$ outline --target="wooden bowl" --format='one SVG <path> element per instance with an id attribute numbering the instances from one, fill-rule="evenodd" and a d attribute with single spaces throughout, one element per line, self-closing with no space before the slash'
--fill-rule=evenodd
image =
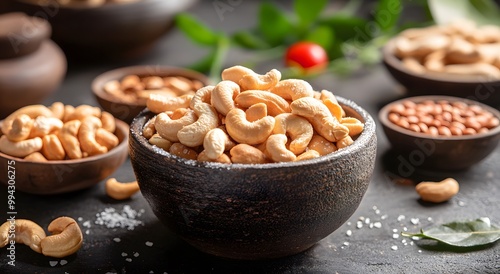
<path id="1" fill-rule="evenodd" d="M 36 162 L 28 161 L 0 153 L 0 182 L 5 185 L 14 185 L 16 190 L 28 193 L 43 195 L 64 193 L 79 190 L 93 186 L 103 180 L 121 166 L 128 156 L 128 134 L 129 126 L 122 121 L 116 120 L 116 135 L 119 139 L 120 143 L 114 148 L 107 153 L 86 158 L 80 159 L 43 162 Z"/>
<path id="2" fill-rule="evenodd" d="M 142 127 L 154 114 L 146 109 L 132 122 L 130 130 L 130 151 L 131 161 L 143 195 L 149 203 L 154 213 L 169 229 L 203 252 L 227 258 L 250 260 L 275 258 L 295 254 L 306 250 L 341 226 L 356 210 L 368 186 L 374 166 L 377 146 L 374 121 L 367 112 L 351 101 L 337 97 L 349 116 L 356 117 L 365 123 L 365 129 L 352 145 L 328 155 L 306 161 L 252 165 L 248 164 L 227 164 L 201 162 L 180 158 L 149 144 L 142 134 Z"/>
<path id="3" fill-rule="evenodd" d="M 445 137 L 447 136 L 432 136 L 428 134 L 415 132 L 396 125 L 388 120 L 388 114 L 392 106 L 407 100 L 415 102 L 421 102 L 427 100 L 446 100 L 450 102 L 460 101 L 472 105 L 478 105 L 490 112 L 500 120 L 500 111 L 476 101 L 456 97 L 444 96 L 419 96 L 406 98 L 392 102 L 383 107 L 379 112 L 379 119 L 383 127 L 385 134 L 395 150 L 400 153 L 402 159 L 401 164 L 405 169 L 411 169 L 422 168 L 432 170 L 444 170 L 448 171 L 465 169 L 479 163 L 495 150 L 500 140 L 500 125 L 494 128 L 488 132 L 479 134 Z"/>
<path id="4" fill-rule="evenodd" d="M 61 5 L 54 1 L 18 0 L 7 0 L 11 10 L 24 12 L 30 15 L 34 15 L 45 18 L 51 23 L 53 30 L 53 39 L 63 48 L 66 53 L 72 57 L 85 60 L 89 58 L 97 60 L 104 58 L 133 57 L 138 56 L 150 49 L 157 40 L 168 31 L 173 22 L 173 18 L 177 13 L 185 10 L 196 2 L 196 0 L 178 1 L 152 0 L 143 0 L 126 3 L 111 3 L 99 6 L 71 5 Z"/>
<path id="5" fill-rule="evenodd" d="M 162 77 L 169 76 L 182 76 L 192 80 L 200 80 L 204 85 L 208 85 L 210 81 L 205 75 L 192 70 L 182 68 L 163 66 L 148 66 L 136 66 L 120 68 L 103 73 L 95 78 L 92 84 L 92 90 L 95 97 L 103 109 L 109 112 L 119 119 L 129 124 L 146 106 L 146 100 L 144 100 L 133 102 L 124 102 L 104 91 L 104 85 L 113 80 L 119 80 L 128 75 L 137 75 L 141 77 L 150 76 L 158 76 Z"/>
<path id="6" fill-rule="evenodd" d="M 500 105 L 500 80 L 496 79 L 492 79 L 482 76 L 463 75 L 465 76 L 428 72 L 421 74 L 416 73 L 406 68 L 400 60 L 394 55 L 395 41 L 393 38 L 383 47 L 383 63 L 393 78 L 405 87 L 406 91 L 410 96 L 433 95 L 441 95 L 465 98 L 477 101 L 492 106 L 496 106 Z"/>

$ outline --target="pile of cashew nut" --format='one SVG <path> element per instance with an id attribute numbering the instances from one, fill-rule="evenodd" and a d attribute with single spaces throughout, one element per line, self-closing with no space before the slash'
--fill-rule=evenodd
<path id="1" fill-rule="evenodd" d="M 458 21 L 447 25 L 426 27 L 428 28 L 410 29 L 406 30 L 399 34 L 395 41 L 395 54 L 409 70 L 419 74 L 430 72 L 446 73 L 456 75 L 474 75 L 483 76 L 495 79 L 500 78 L 500 27 L 492 25 L 478 26 L 473 22 L 469 21 Z"/>
<path id="2" fill-rule="evenodd" d="M 157 115 L 146 123 L 142 133 L 149 142 L 177 156 L 193 160 L 225 163 L 260 164 L 274 162 L 286 162 L 304 160 L 326 155 L 353 143 L 353 138 L 363 131 L 364 124 L 356 118 L 348 117 L 331 92 L 324 90 L 320 92 L 314 91 L 310 84 L 304 80 L 294 79 L 281 80 L 281 73 L 275 68 L 263 75 L 258 74 L 246 67 L 236 66 L 225 69 L 222 73 L 222 81 L 214 86 L 207 86 L 200 89 L 192 96 L 170 97 L 154 94 L 147 100 L 147 107 Z"/>
<path id="3" fill-rule="evenodd" d="M 119 80 L 114 80 L 104 83 L 103 90 L 118 100 L 125 102 L 144 102 L 149 98 L 151 94 L 160 94 L 174 97 L 194 94 L 196 90 L 204 86 L 201 81 L 180 76 L 167 76 L 163 77 L 157 76 L 147 76 L 143 77 L 132 74 L 133 75 L 128 75 Z"/>
<path id="4" fill-rule="evenodd" d="M 34 251 L 50 257 L 61 258 L 68 256 L 75 253 L 81 248 L 83 241 L 83 236 L 79 226 L 73 218 L 67 217 L 59 217 L 51 222 L 48 227 L 48 231 L 53 235 L 46 236 L 44 229 L 34 222 L 29 220 L 23 219 L 10 220 L 4 223 L 0 227 L 0 247 L 9 246 L 15 244 L 24 244 L 28 246 Z"/>
<path id="5" fill-rule="evenodd" d="M 16 157 L 31 161 L 42 162 L 53 160 L 77 159 L 105 153 L 118 145 L 120 139 L 114 134 L 116 127 L 115 118 L 109 113 L 88 105 L 82 105 L 75 107 L 56 102 L 49 107 L 41 105 L 31 105 L 19 109 L 4 119 L 1 125 L 0 152 Z"/>

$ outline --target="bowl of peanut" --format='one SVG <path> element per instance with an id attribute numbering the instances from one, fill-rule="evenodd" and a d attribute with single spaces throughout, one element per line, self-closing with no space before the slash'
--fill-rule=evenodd
<path id="1" fill-rule="evenodd" d="M 390 73 L 406 90 L 411 96 L 426 95 L 440 95 L 453 96 L 471 99 L 496 107 L 500 104 L 500 27 L 491 25 L 479 26 L 469 21 L 457 21 L 446 25 L 440 25 L 414 29 L 408 29 L 402 32 L 388 42 L 383 49 L 383 63 Z"/>
<path id="2" fill-rule="evenodd" d="M 124 162 L 128 155 L 128 125 L 99 108 L 86 105 L 82 105 L 74 107 L 60 102 L 56 102 L 48 107 L 41 105 L 31 105 L 18 109 L 8 116 L 1 122 L 0 144 L 0 182 L 10 189 L 35 194 L 43 195 L 64 193 L 79 190 L 93 186 L 111 174 Z"/>
<path id="3" fill-rule="evenodd" d="M 140 66 L 124 67 L 108 71 L 96 77 L 92 84 L 92 90 L 94 95 L 98 102 L 104 110 L 109 112 L 119 119 L 129 123 L 146 107 L 146 102 L 150 95 L 157 96 L 167 96 L 179 98 L 180 99 L 191 96 L 198 89 L 209 83 L 208 77 L 202 74 L 192 70 L 174 67 L 162 66 Z"/>
<path id="4" fill-rule="evenodd" d="M 395 101 L 384 106 L 379 113 L 379 119 L 386 135 L 395 150 L 399 152 L 406 161 L 415 168 L 438 170 L 459 170 L 468 168 L 479 163 L 495 150 L 500 140 L 500 128 L 499 124 L 500 114 L 498 110 L 476 101 L 457 97 L 445 96 L 416 96 Z"/>
<path id="5" fill-rule="evenodd" d="M 222 257 L 249 260 L 275 258 L 295 254 L 306 250 L 341 226 L 356 210 L 368 186 L 375 162 L 376 146 L 375 123 L 369 114 L 353 102 L 333 95 L 330 91 L 315 91 L 307 81 L 295 79 L 280 80 L 281 73 L 274 69 L 262 75 L 244 67 L 236 66 L 223 70 L 222 81 L 214 86 L 206 86 L 198 90 L 188 102 L 150 98 L 147 108 L 133 120 L 130 130 L 130 153 L 132 165 L 142 193 L 156 215 L 168 228 L 190 244 L 204 252 Z"/>

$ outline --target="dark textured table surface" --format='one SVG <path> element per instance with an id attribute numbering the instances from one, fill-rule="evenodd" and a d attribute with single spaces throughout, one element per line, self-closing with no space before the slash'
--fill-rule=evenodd
<path id="1" fill-rule="evenodd" d="M 422 246 L 410 239 L 398 236 L 402 230 L 414 231 L 435 224 L 487 216 L 496 224 L 500 223 L 500 212 L 498 204 L 500 193 L 500 148 L 496 149 L 488 159 L 468 170 L 450 173 L 424 172 L 416 170 L 411 177 L 417 180 L 435 180 L 454 176 L 462 185 L 459 194 L 448 202 L 432 206 L 420 202 L 412 184 L 396 183 L 393 179 L 401 171 L 397 159 L 398 154 L 392 151 L 380 127 L 378 127 L 378 152 L 375 170 L 368 190 L 360 206 L 347 223 L 304 253 L 276 260 L 253 262 L 230 261 L 202 254 L 168 232 L 153 214 L 144 198 L 139 193 L 125 201 L 113 201 L 104 194 L 104 181 L 92 188 L 68 194 L 53 196 L 37 196 L 15 192 L 17 218 L 31 219 L 45 226 L 56 217 L 66 215 L 77 219 L 84 234 L 84 244 L 77 254 L 63 259 L 54 259 L 32 252 L 28 247 L 21 245 L 16 246 L 15 267 L 8 265 L 8 251 L 4 248 L 0 249 L 0 273 L 263 273 L 500 273 L 500 246 L 496 244 L 485 248 L 467 252 L 453 252 Z M 84 104 L 98 105 L 90 91 L 90 84 L 93 78 L 104 71 L 121 66 L 139 64 L 185 66 L 203 55 L 204 51 L 191 44 L 175 29 L 162 39 L 152 52 L 140 59 L 81 65 L 71 63 L 64 83 L 46 103 L 57 101 L 75 105 Z M 375 118 L 381 106 L 404 95 L 382 66 L 376 66 L 346 78 L 324 75 L 309 81 L 317 90 L 328 89 L 339 95 L 353 100 L 363 107 Z M 231 11 L 225 12 L 221 18 L 214 9 L 210 1 L 204 1 L 190 10 L 213 27 L 229 31 L 253 25 L 257 2 L 243 1 Z M 143 222 L 132 230 L 124 228 L 110 228 L 96 224 L 97 214 L 111 208 L 121 213 L 125 206 L 142 214 L 134 219 Z M 134 181 L 134 175 L 129 159 L 112 175 L 122 181 Z M 249 57 L 247 53 L 235 51 L 231 53 L 227 66 L 241 62 Z M 0 186 L 0 208 L 7 208 L 7 188 Z M 262 66 L 262 72 L 279 64 L 270 62 Z"/>

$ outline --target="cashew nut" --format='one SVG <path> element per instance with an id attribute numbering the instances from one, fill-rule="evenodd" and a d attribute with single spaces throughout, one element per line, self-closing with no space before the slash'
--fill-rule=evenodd
<path id="1" fill-rule="evenodd" d="M 435 203 L 440 203 L 449 200 L 459 192 L 459 184 L 454 178 L 448 178 L 440 182 L 422 182 L 416 185 L 415 189 L 420 196 L 422 200 Z"/>
<path id="2" fill-rule="evenodd" d="M 424 62 L 423 64 L 425 68 L 429 71 L 438 72 L 442 71 L 446 63 L 446 51 L 444 50 L 439 50 L 429 54 L 424 58 Z"/>
<path id="3" fill-rule="evenodd" d="M 228 135 L 222 129 L 218 128 L 214 128 L 207 133 L 204 138 L 203 144 L 205 155 L 210 159 L 217 159 L 227 150 L 231 149 L 235 144 L 230 139 Z"/>
<path id="4" fill-rule="evenodd" d="M 86 153 L 90 156 L 107 153 L 108 149 L 104 146 L 100 145 L 96 140 L 96 133 L 97 129 L 103 127 L 100 119 L 94 116 L 88 116 L 83 119 L 78 133 L 78 138 L 82 151 Z"/>
<path id="5" fill-rule="evenodd" d="M 349 146 L 354 143 L 353 139 L 349 136 L 347 136 L 337 141 L 336 145 L 338 149 L 344 148 Z"/>
<path id="6" fill-rule="evenodd" d="M 319 98 L 328 108 L 334 117 L 336 117 L 340 122 L 340 119 L 346 115 L 344 109 L 341 107 L 333 93 L 327 90 L 322 90 L 320 93 L 320 98 Z"/>
<path id="7" fill-rule="evenodd" d="M 323 156 L 333 152 L 337 150 L 337 147 L 332 143 L 327 140 L 321 136 L 315 134 L 311 139 L 311 140 L 308 145 L 308 149 L 317 151 L 321 156 Z"/>
<path id="8" fill-rule="evenodd" d="M 233 163 L 248 164 L 262 164 L 270 162 L 265 153 L 258 149 L 250 145 L 244 144 L 238 144 L 230 150 L 231 160 Z"/>
<path id="9" fill-rule="evenodd" d="M 97 107 L 95 107 L 88 105 L 80 105 L 80 106 L 75 107 L 73 112 L 68 115 L 67 119 L 68 121 L 73 120 L 82 120 L 89 116 L 100 117 L 101 117 L 101 109 Z"/>
<path id="10" fill-rule="evenodd" d="M 38 137 L 17 142 L 10 141 L 5 134 L 0 137 L 0 152 L 16 157 L 23 158 L 30 154 L 41 150 L 43 145 L 42 139 Z"/>
<path id="11" fill-rule="evenodd" d="M 105 111 L 103 111 L 100 118 L 101 120 L 103 130 L 104 129 L 111 133 L 114 133 L 116 129 L 116 124 L 114 116 L 110 113 Z"/>
<path id="12" fill-rule="evenodd" d="M 31 106 L 26 106 L 19 109 L 15 111 L 5 118 L 2 124 L 2 130 L 3 134 L 7 134 L 10 130 L 13 122 L 16 117 L 22 114 L 26 114 L 27 115 L 31 118 L 33 119 L 39 116 L 51 117 L 53 115 L 52 111 L 48 108 L 42 105 L 29 105 Z"/>
<path id="13" fill-rule="evenodd" d="M 123 200 L 128 199 L 133 195 L 140 190 L 139 186 L 137 181 L 124 183 L 120 182 L 119 182 L 114 178 L 110 178 L 106 181 L 105 186 L 105 190 L 107 195 L 112 198 L 116 200 Z"/>
<path id="14" fill-rule="evenodd" d="M 309 121 L 301 117 L 294 114 L 288 113 L 284 113 L 276 116 L 275 119 L 275 125 L 273 130 L 273 134 L 289 134 L 291 141 L 289 147 L 290 151 L 297 155 L 305 151 L 313 135 L 313 128 Z"/>
<path id="15" fill-rule="evenodd" d="M 160 94 L 151 94 L 146 104 L 147 108 L 153 112 L 158 114 L 167 111 L 173 111 L 179 108 L 188 108 L 193 97 L 193 95 L 184 95 L 177 97 L 167 96 Z"/>
<path id="16" fill-rule="evenodd" d="M 294 153 L 287 149 L 286 145 L 288 141 L 288 139 L 285 134 L 273 134 L 267 139 L 266 144 L 266 149 L 268 154 L 273 161 L 278 162 L 287 162 L 296 160 L 296 156 Z"/>
<path id="17" fill-rule="evenodd" d="M 154 116 L 154 117 L 148 120 L 145 124 L 143 128 L 142 135 L 147 139 L 149 139 L 153 137 L 153 136 L 156 132 L 155 124 L 156 118 L 158 116 Z"/>
<path id="18" fill-rule="evenodd" d="M 274 87 L 280 81 L 281 77 L 281 73 L 276 69 L 272 69 L 272 70 L 268 72 L 264 75 L 260 75 L 256 73 L 253 73 L 244 75 L 238 83 L 241 86 L 242 90 L 268 90 Z"/>
<path id="19" fill-rule="evenodd" d="M 14 141 L 20 141 L 28 139 L 29 136 L 34 122 L 32 118 L 25 114 L 21 114 L 14 119 L 12 123 L 11 129 L 5 134 L 9 140 Z"/>
<path id="20" fill-rule="evenodd" d="M 204 150 L 198 154 L 197 160 L 203 162 L 215 162 L 227 164 L 231 164 L 231 160 L 228 155 L 224 153 L 215 159 L 210 159 L 212 158 L 208 157 L 205 150 Z"/>
<path id="21" fill-rule="evenodd" d="M 29 220 L 23 219 L 16 219 L 18 220 L 8 221 L 4 223 L 0 226 L 0 247 L 3 247 L 9 244 L 16 243 L 24 244 L 28 246 L 37 253 L 41 253 L 41 248 L 40 241 L 46 237 L 44 230 L 37 224 Z M 13 234 L 11 233 L 15 233 L 15 239 L 8 236 Z"/>
<path id="22" fill-rule="evenodd" d="M 359 134 L 363 131 L 364 127 L 364 124 L 360 121 L 357 119 L 353 117 L 345 117 L 340 120 L 341 124 L 347 127 L 349 131 L 349 136 L 355 136 Z"/>
<path id="23" fill-rule="evenodd" d="M 79 120 L 73 120 L 65 123 L 61 129 L 58 136 L 61 143 L 69 158 L 72 159 L 79 159 L 83 157 L 82 150 L 81 152 L 80 142 L 77 136 L 82 122 Z"/>
<path id="24" fill-rule="evenodd" d="M 295 100 L 299 98 L 306 97 L 314 97 L 314 91 L 311 85 L 307 82 L 303 80 L 297 79 L 288 79 L 284 80 L 278 82 L 274 87 L 270 89 L 270 93 L 271 92 L 287 100 Z"/>
<path id="25" fill-rule="evenodd" d="M 474 63 L 472 64 L 456 64 L 448 65 L 444 66 L 443 71 L 447 73 L 461 75 L 474 75 L 490 77 L 495 78 L 500 78 L 500 69 L 499 69 L 493 65 L 485 63 Z"/>
<path id="26" fill-rule="evenodd" d="M 306 151 L 296 157 L 296 161 L 308 160 L 311 159 L 316 158 L 321 156 L 319 152 L 315 150 L 310 150 Z"/>
<path id="27" fill-rule="evenodd" d="M 159 134 L 155 134 L 147 141 L 152 145 L 154 145 L 168 152 L 172 144 L 172 142 L 164 138 L 162 138 Z"/>
<path id="28" fill-rule="evenodd" d="M 198 153 L 193 149 L 180 143 L 173 143 L 168 152 L 179 157 L 187 159 L 196 160 L 198 157 Z"/>
<path id="29" fill-rule="evenodd" d="M 398 37 L 395 41 L 395 52 L 398 57 L 402 58 L 410 56 L 421 57 L 438 50 L 444 49 L 448 47 L 451 39 L 447 36 L 442 34 L 433 34 L 419 37 L 413 39 L 409 39 L 405 37 Z"/>
<path id="30" fill-rule="evenodd" d="M 109 131 L 103 128 L 98 128 L 96 131 L 95 138 L 98 144 L 99 144 L 107 148 L 108 151 L 112 149 L 118 145 L 119 141 L 118 137 Z"/>
<path id="31" fill-rule="evenodd" d="M 251 74 L 255 74 L 256 73 L 252 70 L 248 68 L 241 66 L 232 66 L 234 67 L 227 68 L 223 70 L 221 74 L 222 80 L 228 80 L 238 84 L 243 77 L 243 76 Z"/>
<path id="32" fill-rule="evenodd" d="M 405 67 L 411 71 L 417 74 L 421 74 L 425 73 L 426 69 L 416 58 L 410 57 L 406 57 L 402 59 L 402 62 Z"/>
<path id="33" fill-rule="evenodd" d="M 197 118 L 193 110 L 189 109 L 183 109 L 185 111 L 183 116 L 179 119 L 173 120 L 165 113 L 161 113 L 156 116 L 154 126 L 158 134 L 163 138 L 168 140 L 172 142 L 178 142 L 179 140 L 177 134 L 184 126 L 192 124 L 196 121 Z"/>
<path id="34" fill-rule="evenodd" d="M 222 81 L 216 85 L 212 92 L 211 97 L 211 103 L 214 108 L 220 113 L 225 116 L 231 109 L 235 108 L 235 104 L 234 99 L 240 92 L 240 86 L 232 81 Z"/>
<path id="35" fill-rule="evenodd" d="M 35 118 L 31 132 L 29 138 L 39 137 L 43 137 L 49 134 L 54 133 L 55 133 L 62 128 L 64 124 L 60 119 L 53 117 L 52 117 L 39 116 Z"/>
<path id="36" fill-rule="evenodd" d="M 65 105 L 64 108 L 64 114 L 62 120 L 63 122 L 67 122 L 70 121 L 69 119 L 73 114 L 75 111 L 75 107 L 71 105 Z"/>
<path id="37" fill-rule="evenodd" d="M 263 103 L 258 103 L 251 106 L 245 111 L 246 117 L 246 118 L 249 122 L 253 122 L 265 117 L 268 115 L 267 110 L 267 105 Z"/>
<path id="38" fill-rule="evenodd" d="M 303 97 L 292 102 L 290 106 L 293 114 L 295 114 L 306 118 L 313 126 L 316 131 L 327 140 L 332 142 L 337 141 L 347 136 L 349 132 L 348 128 L 340 123 L 330 112 L 328 108 L 320 101 L 314 98 L 310 97 Z"/>
<path id="39" fill-rule="evenodd" d="M 464 39 L 460 37 L 455 35 L 456 36 L 452 36 L 450 45 L 447 49 L 446 57 L 448 62 L 453 63 L 462 63 L 460 64 L 478 62 L 481 58 L 480 54 L 476 46 Z"/>
<path id="40" fill-rule="evenodd" d="M 52 112 L 53 113 L 53 117 L 57 118 L 61 120 L 63 120 L 65 111 L 65 105 L 61 102 L 54 102 L 49 108 Z"/>
<path id="41" fill-rule="evenodd" d="M 79 250 L 83 242 L 83 236 L 81 232 L 80 228 L 75 220 L 69 217 L 59 217 L 51 222 L 48 227 L 48 231 L 53 234 L 42 239 L 40 243 L 42 252 L 43 255 L 58 258 L 62 258 L 73 254 Z"/>
<path id="42" fill-rule="evenodd" d="M 249 122 L 246 118 L 245 112 L 241 109 L 235 108 L 228 113 L 226 117 L 226 128 L 230 136 L 236 141 L 241 143 L 251 144 L 249 145 L 263 143 L 269 136 L 271 134 L 275 124 L 275 117 L 267 116 L 263 118 L 253 122 Z"/>
<path id="43" fill-rule="evenodd" d="M 43 145 L 41 151 L 47 160 L 62 160 L 65 158 L 66 154 L 62 144 L 57 136 L 53 134 L 50 134 L 43 137 L 42 138 Z"/>
<path id="44" fill-rule="evenodd" d="M 39 162 L 47 162 L 48 160 L 44 157 L 42 153 L 38 152 L 35 152 L 30 154 L 25 157 L 24 156 L 24 160 L 28 161 Z"/>
<path id="45" fill-rule="evenodd" d="M 236 104 L 243 108 L 247 108 L 253 105 L 258 103 L 262 103 L 266 104 L 268 112 L 271 116 L 275 116 L 279 114 L 284 113 L 290 112 L 290 104 L 283 98 L 273 93 L 267 91 L 259 90 L 248 90 L 239 94 L 235 99 Z"/>
<path id="46" fill-rule="evenodd" d="M 210 104 L 211 100 L 211 95 L 215 87 L 213 86 L 206 86 L 202 88 L 198 90 L 197 90 L 192 99 L 189 107 L 194 110 L 200 112 L 202 112 L 206 110 L 205 108 L 206 104 Z M 195 114 L 199 115 L 199 112 Z"/>

